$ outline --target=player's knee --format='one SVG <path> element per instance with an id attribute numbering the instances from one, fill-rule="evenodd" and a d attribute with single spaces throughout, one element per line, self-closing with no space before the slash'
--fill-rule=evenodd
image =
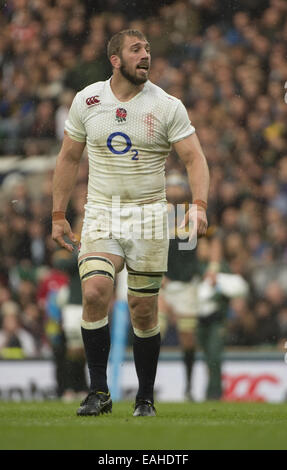
<path id="1" fill-rule="evenodd" d="M 95 287 L 86 288 L 83 296 L 83 298 L 85 306 L 90 307 L 94 307 L 98 305 L 100 306 L 104 304 L 104 297 L 102 289 L 99 287 L 95 286 Z"/>
<path id="2" fill-rule="evenodd" d="M 155 302 L 148 302 L 147 299 L 133 297 L 130 301 L 129 305 L 132 317 L 132 322 L 135 327 L 141 330 L 149 329 L 157 323 L 157 316 L 156 311 L 157 313 Z"/>
<path id="3" fill-rule="evenodd" d="M 143 316 L 143 317 L 147 316 L 153 311 L 154 307 L 153 303 L 152 303 L 146 299 L 138 297 L 131 297 L 129 300 L 129 307 L 132 312 L 135 316 Z"/>
<path id="4" fill-rule="evenodd" d="M 87 282 L 83 288 L 83 303 L 85 311 L 88 314 L 91 321 L 97 319 L 99 315 L 107 314 L 109 304 L 112 293 L 112 286 L 109 286 L 110 283 L 98 281 L 92 282 Z"/>

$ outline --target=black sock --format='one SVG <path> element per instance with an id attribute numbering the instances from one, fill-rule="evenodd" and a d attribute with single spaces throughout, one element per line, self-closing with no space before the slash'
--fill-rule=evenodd
<path id="1" fill-rule="evenodd" d="M 183 352 L 183 361 L 185 366 L 186 378 L 186 392 L 189 392 L 190 390 L 191 381 L 193 365 L 194 361 L 195 354 L 195 350 L 193 349 L 184 349 Z"/>
<path id="2" fill-rule="evenodd" d="M 91 384 L 89 389 L 108 393 L 107 378 L 107 366 L 110 347 L 110 338 L 109 325 L 104 325 L 106 326 L 96 329 L 89 329 L 81 328 L 83 341 L 85 349 L 86 357 L 89 370 Z"/>
<path id="3" fill-rule="evenodd" d="M 153 401 L 154 385 L 161 342 L 160 333 L 159 334 L 146 338 L 137 337 L 134 333 L 134 338 L 133 349 L 135 365 L 136 370 L 139 383 L 139 387 L 136 399 L 137 400 L 143 399 Z"/>

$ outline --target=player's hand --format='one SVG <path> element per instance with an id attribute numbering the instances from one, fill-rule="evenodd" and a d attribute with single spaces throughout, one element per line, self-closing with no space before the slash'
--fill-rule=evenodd
<path id="1" fill-rule="evenodd" d="M 64 236 L 69 237 L 67 238 L 77 245 L 78 241 L 74 233 L 72 232 L 71 227 L 69 223 L 66 219 L 61 220 L 53 221 L 52 226 L 52 239 L 56 242 L 57 242 L 59 246 L 66 249 L 72 253 L 74 249 L 73 245 L 72 245 L 68 243 L 64 240 Z"/>
<path id="2" fill-rule="evenodd" d="M 184 219 L 181 224 L 179 228 L 182 229 L 186 227 L 189 231 L 190 222 L 192 222 L 191 226 L 191 230 L 189 234 L 189 242 L 197 236 L 199 238 L 205 235 L 207 231 L 208 224 L 205 209 L 199 206 L 192 206 L 186 213 Z"/>

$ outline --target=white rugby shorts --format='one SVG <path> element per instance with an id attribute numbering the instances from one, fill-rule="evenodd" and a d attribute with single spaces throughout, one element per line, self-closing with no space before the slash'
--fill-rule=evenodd
<path id="1" fill-rule="evenodd" d="M 198 305 L 198 295 L 197 291 L 198 287 L 198 281 L 196 280 L 188 282 L 176 281 L 172 281 L 168 282 L 165 286 L 161 288 L 160 292 L 166 302 L 172 309 L 175 315 L 184 316 L 188 317 L 197 315 Z"/>
<path id="2" fill-rule="evenodd" d="M 79 257 L 91 253 L 98 252 L 114 254 L 123 257 L 128 267 L 135 271 L 142 272 L 166 272 L 167 268 L 169 241 L 167 204 L 161 202 L 137 206 L 111 207 L 93 207 L 86 205 L 80 244 Z"/>

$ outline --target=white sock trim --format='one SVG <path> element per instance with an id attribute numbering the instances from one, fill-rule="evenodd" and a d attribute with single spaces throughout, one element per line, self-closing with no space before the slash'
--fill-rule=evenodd
<path id="1" fill-rule="evenodd" d="M 88 322 L 82 319 L 81 322 L 82 329 L 83 328 L 88 330 L 92 330 L 101 328 L 107 325 L 108 323 L 108 315 L 101 320 L 94 322 Z"/>
<path id="2" fill-rule="evenodd" d="M 142 330 L 135 328 L 133 328 L 134 332 L 135 335 L 141 338 L 146 338 L 154 336 L 160 333 L 160 325 L 158 324 L 157 326 L 151 329 L 147 330 Z"/>

